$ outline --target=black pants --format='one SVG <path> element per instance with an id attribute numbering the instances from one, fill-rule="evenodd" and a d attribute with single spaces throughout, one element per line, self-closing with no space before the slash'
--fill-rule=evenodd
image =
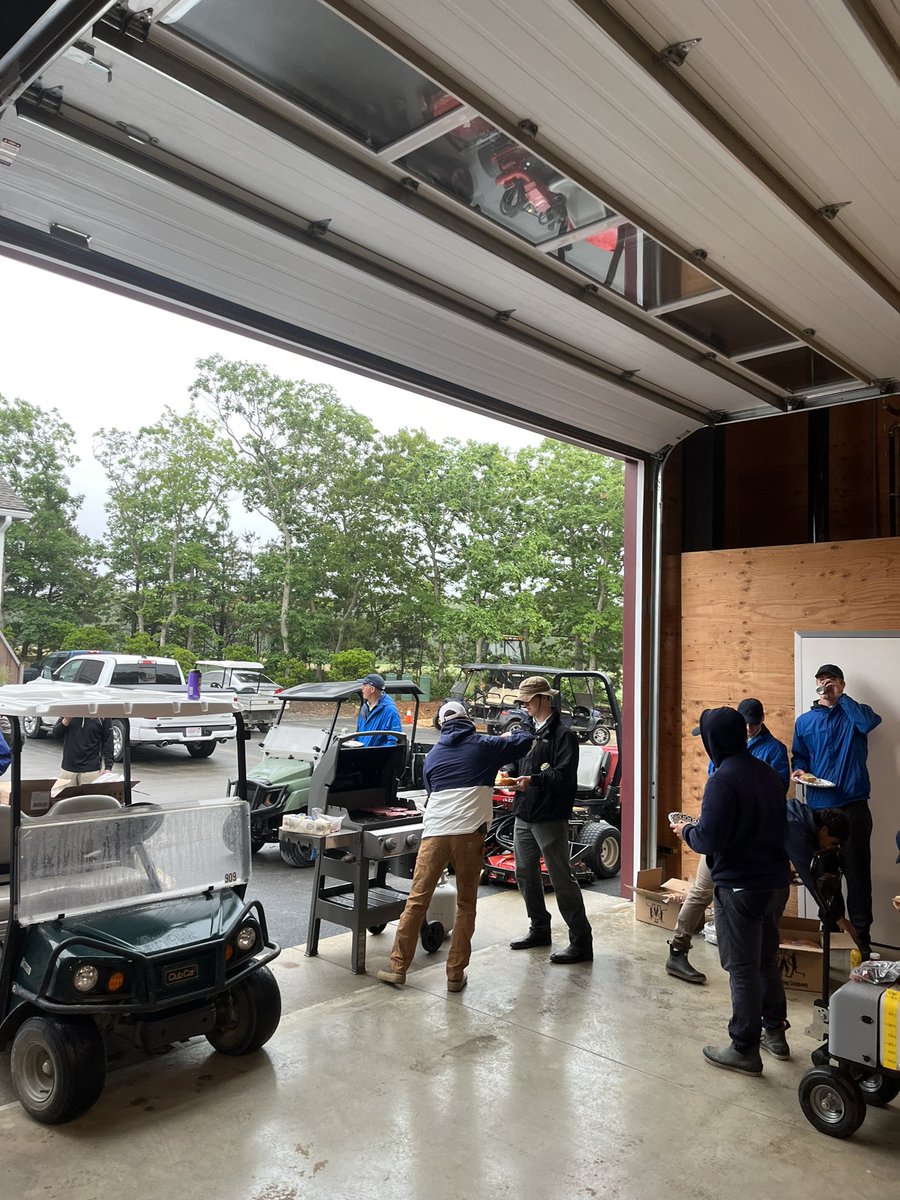
<path id="1" fill-rule="evenodd" d="M 868 799 L 862 799 L 843 806 L 840 811 L 846 815 L 850 824 L 850 837 L 842 848 L 843 869 L 847 887 L 847 915 L 856 932 L 858 942 L 861 948 L 868 949 L 870 942 L 872 920 L 871 848 L 870 844 L 873 825 Z"/>
<path id="2" fill-rule="evenodd" d="M 737 891 L 717 885 L 715 889 L 715 922 L 721 966 L 729 973 L 732 1004 L 732 1015 L 728 1028 L 733 1045 L 743 1053 L 758 1047 L 762 1026 L 771 1029 L 782 1028 L 787 1014 L 785 994 L 778 963 L 779 937 L 777 923 L 787 901 L 789 889 L 748 889 Z"/>

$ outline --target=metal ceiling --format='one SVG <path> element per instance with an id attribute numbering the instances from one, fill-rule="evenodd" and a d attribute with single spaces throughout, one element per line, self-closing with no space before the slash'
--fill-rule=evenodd
<path id="1" fill-rule="evenodd" d="M 581 0 L 383 0 L 367 5 L 311 0 L 165 0 L 151 8 L 58 0 L 0 61 L 0 164 L 0 243 L 7 251 L 191 311 L 429 394 L 621 454 L 653 455 L 702 425 L 890 391 L 900 371 L 900 259 L 891 219 L 897 210 L 900 119 L 895 8 L 890 0 L 794 0 L 788 7 L 750 0 L 618 0 L 610 4 Z"/>

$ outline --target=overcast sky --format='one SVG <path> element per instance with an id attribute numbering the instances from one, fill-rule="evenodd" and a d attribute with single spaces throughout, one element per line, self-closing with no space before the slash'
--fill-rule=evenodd
<path id="1" fill-rule="evenodd" d="M 73 492 L 85 494 L 79 523 L 83 533 L 100 538 L 105 527 L 105 484 L 92 454 L 93 434 L 102 427 L 135 431 L 155 421 L 165 405 L 184 412 L 197 360 L 217 352 L 228 358 L 255 361 L 279 376 L 330 383 L 348 405 L 366 414 L 381 432 L 391 433 L 405 427 L 425 429 L 436 441 L 448 437 L 498 442 L 515 449 L 541 440 L 535 434 L 435 401 L 179 316 L 2 257 L 0 395 L 19 398 L 46 409 L 57 408 L 76 433 L 70 479 Z M 251 529 L 267 536 L 273 527 L 236 504 L 232 514 L 236 530 Z"/>

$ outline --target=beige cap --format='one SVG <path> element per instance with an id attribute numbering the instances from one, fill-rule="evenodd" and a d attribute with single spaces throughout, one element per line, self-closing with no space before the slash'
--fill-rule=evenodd
<path id="1" fill-rule="evenodd" d="M 532 676 L 523 680 L 518 689 L 517 697 L 518 701 L 524 701 L 540 695 L 551 697 L 559 694 L 557 690 L 551 688 L 548 681 L 544 677 L 538 676 Z"/>

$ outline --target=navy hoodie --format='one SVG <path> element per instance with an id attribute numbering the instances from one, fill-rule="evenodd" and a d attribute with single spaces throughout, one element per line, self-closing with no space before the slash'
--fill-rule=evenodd
<path id="1" fill-rule="evenodd" d="M 517 761 L 531 748 L 532 735 L 520 730 L 503 737 L 477 733 L 472 723 L 462 717 L 445 722 L 438 742 L 426 757 L 424 765 L 424 785 L 428 793 L 450 789 L 493 785 L 497 771 L 505 764 Z"/>
<path id="2" fill-rule="evenodd" d="M 761 889 L 787 888 L 791 880 L 786 850 L 787 818 L 783 784 L 775 770 L 748 752 L 745 719 L 734 709 L 725 707 L 703 711 L 700 720 L 700 730 L 704 746 L 716 769 L 705 786 L 699 823 L 684 828 L 684 840 L 692 850 L 706 855 L 715 884 L 730 888 Z"/>

